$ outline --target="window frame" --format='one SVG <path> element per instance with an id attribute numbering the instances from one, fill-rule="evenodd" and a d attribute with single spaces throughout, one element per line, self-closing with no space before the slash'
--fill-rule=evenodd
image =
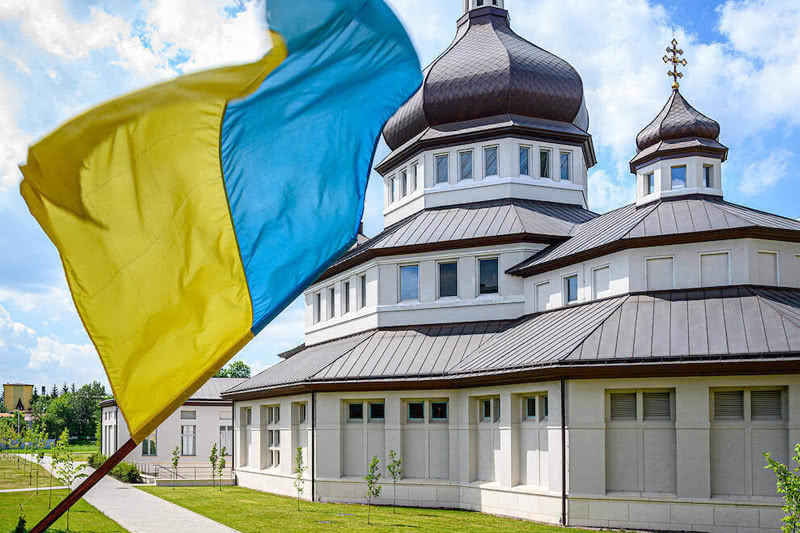
<path id="1" fill-rule="evenodd" d="M 142 440 L 141 452 L 143 457 L 154 457 L 158 455 L 158 427 Z M 149 442 L 149 446 L 145 445 Z"/>
<path id="2" fill-rule="evenodd" d="M 653 261 L 669 259 L 672 261 L 672 272 L 671 287 L 668 289 L 653 289 L 653 291 L 668 290 L 673 290 L 677 287 L 676 281 L 675 254 L 670 255 L 644 256 L 644 287 L 647 292 L 652 291 L 649 289 L 648 264 L 649 261 Z"/>
<path id="3" fill-rule="evenodd" d="M 644 196 L 648 196 L 655 193 L 654 172 L 651 171 L 643 174 L 643 188 Z"/>
<path id="4" fill-rule="evenodd" d="M 280 444 L 282 439 L 281 437 L 280 414 L 280 404 L 263 405 L 262 413 L 266 413 L 265 419 L 262 423 L 263 431 L 265 431 L 267 436 L 267 442 L 266 451 L 269 457 L 265 468 L 279 468 L 281 463 L 281 458 L 280 454 L 281 448 Z"/>
<path id="5" fill-rule="evenodd" d="M 357 423 L 359 424 L 364 423 L 365 419 L 364 414 L 364 401 L 345 401 L 346 409 L 346 419 L 347 423 Z M 350 416 L 352 415 L 351 406 L 360 406 L 361 410 L 361 416 L 357 418 Z"/>
<path id="6" fill-rule="evenodd" d="M 501 295 L 501 280 L 499 260 L 499 254 L 494 256 L 477 257 L 477 281 L 477 294 L 479 297 L 484 296 Z M 482 292 L 481 287 L 481 266 L 484 262 L 488 262 L 491 261 L 496 261 L 497 269 L 496 275 L 497 279 L 497 289 L 493 292 Z"/>
<path id="7" fill-rule="evenodd" d="M 488 146 L 484 146 L 482 151 L 483 155 L 483 177 L 499 177 L 499 145 L 490 145 Z M 490 150 L 494 150 L 495 154 L 495 173 L 489 173 L 487 164 L 488 160 L 487 154 Z"/>
<path id="8" fill-rule="evenodd" d="M 670 190 L 683 189 L 688 188 L 688 169 L 686 164 L 681 165 L 676 165 L 670 166 Z M 683 184 L 677 187 L 675 186 L 675 182 L 673 176 L 673 170 L 682 168 L 684 173 Z"/>
<path id="9" fill-rule="evenodd" d="M 759 260 L 759 254 L 764 254 L 773 255 L 775 258 L 775 263 L 776 267 L 775 272 L 776 282 L 776 286 L 780 286 L 781 282 L 780 259 L 780 251 L 772 250 L 760 249 L 756 249 L 756 259 Z M 760 262 L 757 262 L 759 269 L 759 277 L 761 276 L 760 267 Z"/>
<path id="10" fill-rule="evenodd" d="M 336 317 L 335 302 L 335 286 L 331 286 L 327 288 L 327 311 L 326 320 L 330 320 Z"/>
<path id="11" fill-rule="evenodd" d="M 388 178 L 388 186 L 389 192 L 388 203 L 389 205 L 393 204 L 397 200 L 395 190 L 395 177 L 394 175 Z"/>
<path id="12" fill-rule="evenodd" d="M 559 150 L 559 177 L 560 181 L 565 181 L 572 182 L 573 180 L 572 164 L 573 160 L 573 155 L 571 150 Z M 563 176 L 563 164 L 562 159 L 563 155 L 567 157 L 567 176 L 565 179 Z"/>
<path id="13" fill-rule="evenodd" d="M 398 195 L 401 200 L 407 196 L 408 192 L 408 172 L 406 169 L 402 169 L 399 173 L 399 195 Z"/>
<path id="14" fill-rule="evenodd" d="M 434 154 L 434 186 L 441 184 L 445 184 L 449 183 L 449 153 L 441 153 L 439 154 Z M 446 163 L 445 166 L 446 172 L 445 179 L 441 181 L 439 161 L 443 159 Z"/>
<path id="15" fill-rule="evenodd" d="M 539 150 L 538 169 L 539 179 L 552 179 L 552 165 L 553 167 L 552 156 L 553 151 L 551 148 L 541 147 L 540 145 Z M 543 153 L 547 155 L 547 164 L 544 168 L 547 170 L 546 175 L 542 175 L 542 157 Z"/>
<path id="16" fill-rule="evenodd" d="M 714 188 L 714 164 L 703 164 L 702 169 L 702 177 L 701 175 L 702 182 L 702 186 L 706 188 Z"/>
<path id="17" fill-rule="evenodd" d="M 425 400 L 406 400 L 406 423 L 424 423 L 426 419 L 425 416 Z M 422 409 L 422 413 L 420 417 L 411 417 L 411 411 L 412 405 L 420 405 Z"/>
<path id="18" fill-rule="evenodd" d="M 458 259 L 454 260 L 447 260 L 437 261 L 437 267 L 436 271 L 437 281 L 437 300 L 447 300 L 458 299 L 459 295 Z M 455 294 L 442 296 L 441 269 L 443 265 L 455 265 Z"/>
<path id="19" fill-rule="evenodd" d="M 367 307 L 367 278 L 366 273 L 363 273 L 358 276 L 359 282 L 360 293 L 359 298 L 360 309 Z"/>
<path id="20" fill-rule="evenodd" d="M 197 455 L 197 428 L 196 424 L 180 424 L 181 432 L 181 457 L 191 457 Z M 184 446 L 186 434 L 184 432 L 184 428 L 192 428 L 191 435 L 191 446 L 193 453 L 187 453 Z"/>
<path id="21" fill-rule="evenodd" d="M 321 299 L 322 291 L 318 291 L 314 293 L 314 299 L 312 304 L 313 310 L 313 324 L 319 324 L 322 320 L 322 316 Z"/>
<path id="22" fill-rule="evenodd" d="M 351 311 L 350 306 L 350 283 L 349 279 L 342 282 L 342 290 L 341 294 L 342 300 L 341 309 L 342 307 L 341 314 L 346 315 Z"/>
<path id="23" fill-rule="evenodd" d="M 420 274 L 419 276 L 420 267 L 420 263 L 408 263 L 406 264 L 399 264 L 397 269 L 398 275 L 398 303 L 407 302 L 420 302 Z M 416 268 L 417 277 L 416 275 L 416 298 L 403 299 L 403 278 L 402 274 L 404 268 L 412 268 Z"/>
<path id="24" fill-rule="evenodd" d="M 562 306 L 565 307 L 570 305 L 574 305 L 580 302 L 580 286 L 579 281 L 580 281 L 578 272 L 573 272 L 571 273 L 562 275 Z M 569 280 L 575 277 L 575 300 L 569 300 Z"/>
<path id="25" fill-rule="evenodd" d="M 411 183 L 412 187 L 410 192 L 412 193 L 416 192 L 419 187 L 419 182 L 418 184 L 419 177 L 419 173 L 420 163 L 418 160 L 411 163 L 410 167 Z"/>
<path id="26" fill-rule="evenodd" d="M 596 272 L 602 270 L 607 269 L 609 281 L 608 285 L 608 290 L 611 294 L 607 296 L 603 296 L 602 298 L 609 298 L 614 293 L 611 289 L 611 280 L 610 263 L 606 263 L 594 266 L 590 269 L 591 277 L 591 292 L 592 300 L 596 300 L 601 299 L 597 294 L 597 289 L 595 275 Z"/>
<path id="27" fill-rule="evenodd" d="M 521 395 L 520 410 L 520 419 L 522 423 L 541 423 L 546 421 L 548 413 L 546 407 L 547 399 L 548 395 L 547 391 L 538 391 Z M 534 415 L 529 414 L 529 407 L 532 401 L 534 408 Z"/>
<path id="28" fill-rule="evenodd" d="M 429 400 L 429 423 L 445 423 L 449 422 L 449 400 L 445 399 L 436 399 L 432 400 Z M 445 408 L 445 417 L 434 417 L 434 404 L 444 404 Z"/>
<path id="29" fill-rule="evenodd" d="M 727 286 L 731 285 L 732 278 L 731 263 L 731 251 L 729 250 L 713 250 L 698 252 L 698 277 L 700 288 L 712 287 L 712 285 L 704 285 L 703 278 L 702 259 L 704 256 L 723 255 L 727 255 L 727 283 L 723 286 Z M 673 264 L 673 273 L 674 271 L 674 262 Z"/>
<path id="30" fill-rule="evenodd" d="M 530 173 L 530 160 L 532 149 L 532 145 L 518 145 L 518 170 L 520 177 L 532 177 Z M 522 155 L 523 151 L 527 151 L 527 172 L 523 173 L 522 170 Z"/>
<path id="31" fill-rule="evenodd" d="M 479 423 L 483 422 L 484 423 L 492 422 L 493 417 L 492 408 L 492 398 L 491 397 L 487 398 L 479 398 Z M 487 404 L 489 412 L 487 416 L 486 410 Z"/>
<path id="32" fill-rule="evenodd" d="M 534 292 L 533 296 L 534 306 L 534 312 L 537 313 L 543 312 L 547 310 L 547 305 L 549 301 L 549 297 L 547 299 L 544 304 L 540 310 L 539 292 L 538 288 L 545 285 L 550 286 L 550 280 L 548 279 L 534 284 Z M 549 290 L 547 295 L 549 296 Z"/>
<path id="33" fill-rule="evenodd" d="M 458 182 L 467 181 L 474 181 L 475 177 L 474 158 L 474 150 L 472 148 L 468 149 L 458 150 Z M 469 154 L 470 162 L 470 172 L 469 177 L 463 177 L 464 169 L 463 160 L 463 156 Z"/>
<path id="34" fill-rule="evenodd" d="M 367 422 L 381 423 L 385 422 L 385 400 L 372 400 L 367 402 Z M 383 416 L 379 417 L 374 417 L 372 411 L 372 405 L 381 405 L 383 408 Z"/>

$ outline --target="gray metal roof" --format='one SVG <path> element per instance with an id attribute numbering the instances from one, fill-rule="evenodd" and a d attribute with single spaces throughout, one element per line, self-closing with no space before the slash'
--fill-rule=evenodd
<path id="1" fill-rule="evenodd" d="M 223 399 L 221 393 L 244 382 L 248 378 L 223 378 L 213 377 L 208 381 L 189 398 L 189 400 L 219 400 Z"/>
<path id="2" fill-rule="evenodd" d="M 739 358 L 775 359 L 800 356 L 800 290 L 745 286 L 730 288 L 659 292 L 625 295 L 531 315 L 517 320 L 419 326 L 375 330 L 309 347 L 227 392 L 234 393 L 276 390 L 286 386 L 349 382 L 362 383 L 392 381 L 456 380 L 464 377 L 491 376 L 556 366 L 577 366 L 669 361 L 702 362 Z"/>
<path id="3" fill-rule="evenodd" d="M 691 106 L 681 94 L 678 89 L 674 89 L 663 108 L 650 124 L 638 133 L 636 140 L 637 151 L 641 151 L 662 141 L 669 140 L 691 138 L 702 138 L 717 140 L 720 133 L 720 127 L 717 122 L 701 113 Z"/>
<path id="4" fill-rule="evenodd" d="M 430 245 L 435 243 L 452 242 L 474 239 L 517 235 L 542 236 L 544 242 L 563 239 L 576 232 L 577 226 L 593 219 L 599 215 L 576 205 L 517 199 L 505 199 L 439 208 L 426 209 L 406 218 L 344 254 L 330 269 L 356 261 L 359 256 L 371 250 Z"/>
<path id="5" fill-rule="evenodd" d="M 511 268 L 509 273 L 520 273 L 534 267 L 537 272 L 546 270 L 547 265 L 595 250 L 601 251 L 606 247 L 613 244 L 625 248 L 625 241 L 642 238 L 676 236 L 711 231 L 751 228 L 762 228 L 776 230 L 800 231 L 800 222 L 780 216 L 759 211 L 711 197 L 688 198 L 663 200 L 638 207 L 633 203 L 600 216 L 578 227 L 576 235 L 562 243 L 555 244 Z"/>

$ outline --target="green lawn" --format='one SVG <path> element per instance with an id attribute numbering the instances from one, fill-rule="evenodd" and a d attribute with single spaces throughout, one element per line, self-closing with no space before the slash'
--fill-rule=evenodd
<path id="1" fill-rule="evenodd" d="M 35 488 L 37 483 L 36 478 L 38 471 L 38 483 L 40 487 L 47 487 L 50 482 L 50 474 L 42 467 L 20 458 L 13 454 L 3 455 L 0 458 L 0 489 Z M 57 486 L 63 484 L 54 479 L 52 485 Z M 1 527 L 0 532 L 5 533 Z"/>
<path id="2" fill-rule="evenodd" d="M 390 507 L 373 507 L 371 515 L 372 526 L 367 525 L 367 507 L 363 505 L 334 504 L 301 502 L 301 511 L 297 511 L 296 499 L 256 491 L 239 487 L 226 487 L 221 491 L 207 487 L 190 487 L 172 488 L 147 486 L 138 488 L 203 515 L 245 533 L 261 533 L 265 531 L 280 531 L 284 533 L 312 531 L 345 531 L 402 532 L 412 530 L 420 532 L 459 532 L 463 531 L 517 533 L 551 533 L 571 531 L 576 532 L 585 530 L 567 529 L 466 511 L 408 508 L 398 508 L 395 515 Z"/>
<path id="3" fill-rule="evenodd" d="M 16 526 L 20 512 L 20 505 L 24 506 L 23 511 L 29 530 L 49 512 L 48 503 L 48 491 L 40 491 L 38 495 L 34 492 L 0 493 L 0 532 L 5 533 L 10 531 Z M 70 511 L 69 523 L 71 532 L 82 533 L 94 533 L 127 532 L 123 528 L 83 500 L 79 500 Z M 67 495 L 67 490 L 53 491 L 52 501 L 54 506 Z M 54 524 L 53 529 L 66 530 L 67 519 L 65 515 Z"/>
<path id="4" fill-rule="evenodd" d="M 73 460 L 79 462 L 83 461 L 84 462 L 88 460 L 88 457 L 97 452 L 98 452 L 98 446 L 94 442 L 89 444 L 71 444 L 69 446 L 73 454 Z M 30 450 L 7 450 L 2 453 L 6 454 L 27 453 L 31 453 Z M 53 449 L 48 449 L 45 453 L 49 455 L 52 453 Z"/>

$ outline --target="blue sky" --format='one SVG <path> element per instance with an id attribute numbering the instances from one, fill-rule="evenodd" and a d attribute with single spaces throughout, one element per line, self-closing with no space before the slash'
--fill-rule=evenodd
<path id="1" fill-rule="evenodd" d="M 265 32 L 263 0 L 31 0 L 0 3 L 0 233 L 0 382 L 21 381 L 40 385 L 105 379 L 98 359 L 82 327 L 69 297 L 57 253 L 27 211 L 18 193 L 18 164 L 24 162 L 26 146 L 73 115 L 114 96 L 182 73 L 258 58 L 269 46 Z M 674 30 L 689 63 L 680 90 L 695 107 L 718 121 L 722 128 L 721 141 L 731 148 L 723 173 L 725 199 L 795 218 L 800 217 L 799 185 L 794 176 L 800 131 L 800 32 L 800 9 L 791 0 L 653 3 L 645 0 L 506 0 L 514 29 L 525 38 L 571 62 L 583 79 L 599 163 L 590 172 L 590 205 L 600 213 L 633 200 L 633 179 L 626 166 L 634 151 L 634 135 L 657 114 L 669 95 L 670 83 L 661 58 Z M 451 41 L 462 0 L 389 0 L 410 32 L 425 65 Z M 276 354 L 302 342 L 303 307 L 296 301 L 238 356 L 258 371 L 275 362 Z M 374 173 L 368 192 L 365 227 L 370 236 L 381 230 L 382 186 Z M 376 161 L 389 152 L 381 142 Z"/>

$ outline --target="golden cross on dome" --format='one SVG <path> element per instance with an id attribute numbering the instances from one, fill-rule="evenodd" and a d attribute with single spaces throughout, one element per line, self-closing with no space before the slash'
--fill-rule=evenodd
<path id="1" fill-rule="evenodd" d="M 666 55 L 662 58 L 665 63 L 672 63 L 673 67 L 667 73 L 668 76 L 673 78 L 674 81 L 671 87 L 676 91 L 679 87 L 678 79 L 683 77 L 683 73 L 678 72 L 678 65 L 686 66 L 687 62 L 686 59 L 679 59 L 679 56 L 683 55 L 683 50 L 678 48 L 677 47 L 678 42 L 674 37 L 671 42 L 672 46 L 670 49 L 669 47 L 665 50 L 672 56 Z"/>

